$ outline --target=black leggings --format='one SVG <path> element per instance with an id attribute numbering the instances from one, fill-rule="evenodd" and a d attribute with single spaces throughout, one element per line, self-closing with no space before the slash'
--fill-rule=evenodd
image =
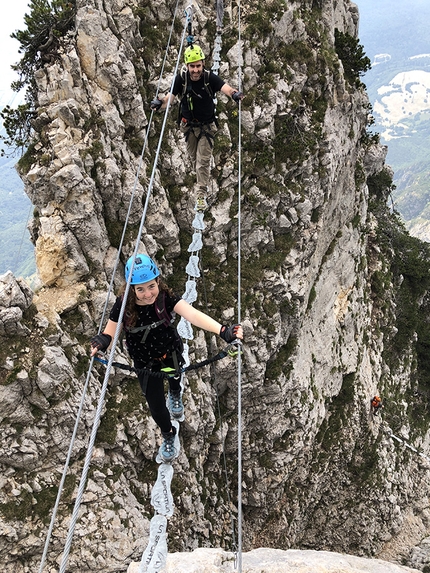
<path id="1" fill-rule="evenodd" d="M 139 382 L 149 407 L 152 417 L 163 433 L 169 433 L 172 427 L 170 413 L 167 407 L 164 386 L 164 378 L 141 372 L 138 375 Z M 181 376 L 174 377 L 168 377 L 169 388 L 173 391 L 179 391 Z M 170 357 L 161 363 L 153 364 L 151 370 L 159 372 L 162 367 L 168 366 L 173 367 L 173 361 Z M 136 369 L 145 368 L 145 364 L 135 363 Z M 182 358 L 179 354 L 180 360 Z"/>

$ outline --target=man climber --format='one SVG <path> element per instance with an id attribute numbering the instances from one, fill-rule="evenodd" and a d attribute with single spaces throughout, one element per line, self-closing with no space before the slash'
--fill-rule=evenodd
<path id="1" fill-rule="evenodd" d="M 383 408 L 383 405 L 381 399 L 378 395 L 375 395 L 371 400 L 371 407 L 373 415 L 376 416 L 378 415 L 379 410 Z"/>
<path id="2" fill-rule="evenodd" d="M 218 90 L 229 96 L 237 103 L 243 98 L 243 94 L 225 83 L 219 76 L 204 68 L 205 56 L 200 47 L 196 45 L 191 45 L 184 51 L 184 59 L 187 70 L 177 75 L 174 81 L 172 91 L 162 99 L 154 99 L 151 103 L 151 109 L 157 110 L 166 108 L 170 99 L 171 104 L 177 95 L 181 98 L 180 109 L 180 131 L 184 134 L 188 153 L 193 163 L 196 173 L 196 210 L 203 211 L 207 208 L 206 194 L 210 175 L 210 166 L 214 137 L 218 129 L 215 113 L 214 95 Z"/>

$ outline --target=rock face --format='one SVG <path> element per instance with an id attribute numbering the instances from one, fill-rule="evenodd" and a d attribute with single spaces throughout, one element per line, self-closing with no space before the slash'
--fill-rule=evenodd
<path id="1" fill-rule="evenodd" d="M 24 281 L 20 279 L 16 279 L 10 271 L 4 275 L 0 276 L 0 335 L 4 337 L 15 335 L 24 335 L 28 333 L 28 329 L 21 323 L 23 312 L 29 308 L 32 302 L 33 297 L 33 293 Z"/>
<path id="2" fill-rule="evenodd" d="M 245 337 L 242 365 L 242 494 L 244 551 L 262 547 L 328 550 L 407 563 L 413 548 L 429 535 L 428 463 L 418 452 L 429 453 L 428 415 L 422 381 L 426 343 L 418 327 L 428 307 L 428 260 L 419 244 L 405 244 L 395 216 L 385 207 L 392 174 L 384 163 L 386 151 L 367 134 L 369 104 L 362 84 L 345 79 L 348 57 L 339 58 L 334 39 L 335 28 L 355 38 L 358 25 L 358 8 L 347 0 L 303 0 L 286 4 L 247 2 L 243 10 L 243 81 L 241 177 L 241 314 Z M 156 167 L 152 167 L 163 117 L 156 114 L 148 128 L 148 103 L 155 95 L 172 15 L 170 3 L 160 2 L 77 0 L 75 29 L 60 40 L 60 48 L 35 75 L 38 103 L 33 144 L 21 173 L 36 209 L 31 228 L 43 288 L 34 295 L 12 276 L 1 278 L 9 294 L 0 298 L 2 420 L 0 513 L 2 520 L 0 554 L 7 573 L 32 572 L 39 564 L 72 434 L 76 434 L 46 566 L 56 571 L 64 546 L 105 372 L 101 363 L 89 369 L 88 342 L 102 320 L 110 278 L 116 291 L 121 286 L 124 261 L 133 253 L 152 172 L 154 176 L 139 248 L 155 258 L 177 292 L 183 293 L 194 198 L 189 195 L 194 180 L 172 110 Z M 120 369 L 113 369 L 68 563 L 68 571 L 120 572 L 139 559 L 147 539 L 151 512 L 149 497 L 158 470 L 154 460 L 160 437 L 144 403 L 136 379 Z M 235 361 L 228 359 L 187 375 L 185 396 L 186 419 L 181 428 L 182 446 L 172 485 L 176 508 L 168 529 L 170 551 L 190 551 L 200 547 L 234 547 L 237 494 L 238 383 Z M 237 256 L 238 108 L 221 95 L 218 104 L 220 130 L 214 148 L 214 165 L 205 222 L 202 278 L 198 306 L 225 324 L 237 316 Z M 235 8 L 226 7 L 220 76 L 236 86 L 239 55 Z M 214 38 L 213 5 L 209 1 L 195 10 L 193 25 L 200 44 L 209 55 Z M 219 341 L 195 331 L 191 356 L 193 362 L 215 353 Z M 168 92 L 181 39 L 175 29 L 160 89 Z M 381 418 L 370 414 L 370 398 L 377 392 L 386 400 Z M 416 448 L 416 452 L 391 439 L 391 430 Z M 425 543 L 413 555 L 425 567 Z M 116 360 L 127 363 L 127 356 L 117 348 Z M 128 224 L 121 248 L 120 241 L 125 219 Z M 140 159 L 148 129 L 148 148 Z"/>

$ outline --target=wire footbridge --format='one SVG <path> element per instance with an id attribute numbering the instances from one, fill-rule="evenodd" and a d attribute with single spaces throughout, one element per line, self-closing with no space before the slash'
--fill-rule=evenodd
<path id="1" fill-rule="evenodd" d="M 79 484 L 59 567 L 59 573 L 66 572 L 81 505 L 87 482 L 97 434 L 105 404 L 109 381 L 113 368 L 118 367 L 133 370 L 133 368 L 115 361 L 115 351 L 119 343 L 119 328 L 112 340 L 110 352 L 106 359 L 91 358 L 61 479 L 47 535 L 38 573 L 44 573 L 50 543 L 69 466 L 92 375 L 93 364 L 97 360 L 106 366 Z M 174 468 L 173 463 L 166 463 L 159 452 L 155 460 L 159 463 L 157 478 L 151 492 L 151 504 L 155 512 L 150 522 L 148 542 L 139 564 L 139 573 L 158 573 L 164 568 L 167 556 L 167 539 L 168 519 L 173 515 L 174 502 L 171 490 Z M 215 356 L 197 364 L 190 364 L 190 343 L 194 338 L 192 326 L 183 316 L 176 327 L 183 341 L 184 349 L 183 354 L 184 366 L 181 370 L 181 395 L 184 390 L 186 372 L 205 366 L 227 356 L 236 357 L 238 377 L 238 435 L 239 439 L 238 460 L 238 511 L 237 520 L 238 544 L 234 544 L 238 573 L 242 572 L 241 503 L 241 358 L 240 343 L 232 344 Z M 192 224 L 192 239 L 188 249 L 189 257 L 185 272 L 187 276 L 183 299 L 191 305 L 197 300 L 197 280 L 202 278 L 200 253 L 203 247 L 203 234 L 205 230 L 204 212 L 196 208 Z M 130 291 L 132 272 L 139 250 L 158 165 L 170 104 L 168 100 L 154 157 L 141 219 L 136 238 L 131 267 L 125 288 L 118 323 L 123 324 L 127 296 Z M 135 180 L 113 271 L 98 331 L 100 335 L 105 320 L 117 270 L 135 197 L 154 113 L 153 109 L 148 123 L 145 140 L 136 173 Z M 184 24 L 170 91 L 172 94 L 174 78 L 178 75 L 181 55 L 186 41 L 190 44 L 193 40 L 191 24 L 194 10 L 190 4 L 184 11 Z M 221 59 L 222 37 L 223 1 L 217 0 L 217 30 L 213 55 L 213 73 L 218 72 Z M 240 206 L 241 202 L 240 139 L 241 105 L 239 101 L 239 116 L 238 223 L 238 300 L 237 323 L 241 322 L 240 309 L 240 274 Z M 177 2 L 175 9 L 157 90 L 158 94 L 179 7 Z M 172 415 L 172 425 L 177 429 L 174 442 L 175 460 L 180 454 L 180 423 L 184 418 L 175 419 Z M 239 65 L 239 90 L 241 86 L 241 70 Z"/>

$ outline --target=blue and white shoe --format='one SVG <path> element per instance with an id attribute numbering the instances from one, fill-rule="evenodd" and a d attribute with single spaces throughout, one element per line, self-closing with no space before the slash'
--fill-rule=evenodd
<path id="1" fill-rule="evenodd" d="M 162 432 L 163 442 L 159 450 L 159 454 L 163 461 L 167 463 L 171 462 L 177 455 L 177 452 L 175 446 L 176 428 L 172 426 L 172 432 L 168 433 Z"/>
<path id="2" fill-rule="evenodd" d="M 168 395 L 168 408 L 170 412 L 172 418 L 179 420 L 183 417 L 184 413 L 184 408 L 182 400 L 182 394 L 180 390 L 176 391 L 169 390 Z"/>
<path id="3" fill-rule="evenodd" d="M 160 464 L 164 463 L 168 464 L 172 462 L 172 461 L 179 456 L 181 447 L 179 437 L 180 425 L 178 421 L 172 419 L 172 433 L 162 433 L 163 438 L 163 442 L 158 451 L 156 458 L 156 462 Z"/>

